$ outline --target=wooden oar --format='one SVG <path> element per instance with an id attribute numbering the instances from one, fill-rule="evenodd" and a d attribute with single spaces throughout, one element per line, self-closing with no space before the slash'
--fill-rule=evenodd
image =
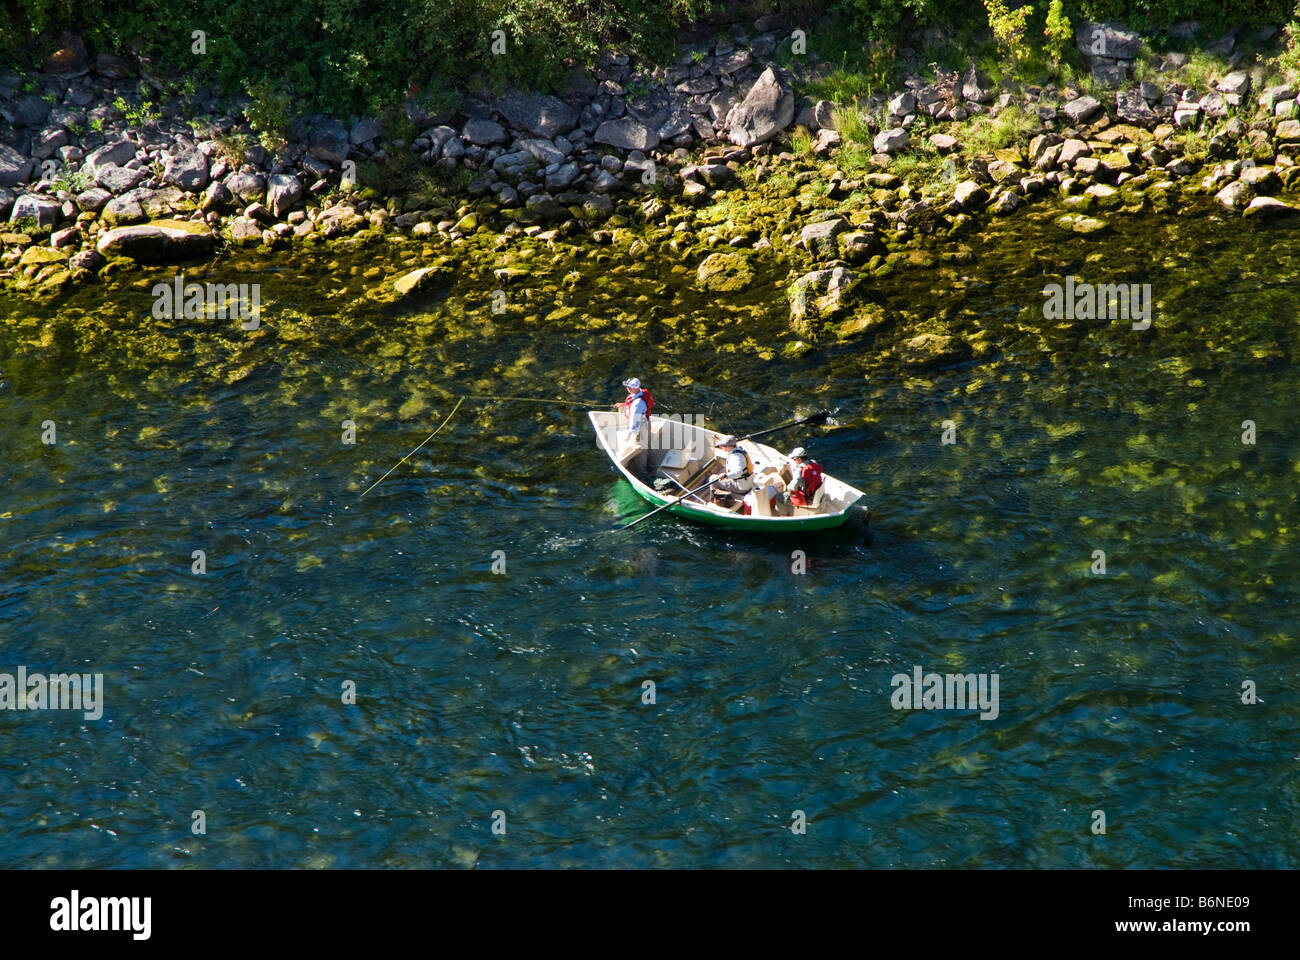
<path id="1" fill-rule="evenodd" d="M 748 435 L 737 440 L 748 440 L 791 427 L 811 423 L 817 423 L 824 422 L 830 415 L 830 411 L 824 410 L 818 413 Z M 699 492 L 713 485 L 718 480 L 713 480 L 684 494 L 673 501 L 663 504 L 634 521 L 621 527 L 615 528 L 617 530 L 626 530 L 667 508 L 682 502 L 686 497 Z"/>
<path id="2" fill-rule="evenodd" d="M 687 492 L 676 499 L 667 503 L 663 504 L 652 511 L 624 526 L 615 528 L 617 530 L 626 530 L 645 520 L 661 511 L 681 502 L 687 497 L 697 493 L 711 486 L 722 478 L 717 478 Z"/>

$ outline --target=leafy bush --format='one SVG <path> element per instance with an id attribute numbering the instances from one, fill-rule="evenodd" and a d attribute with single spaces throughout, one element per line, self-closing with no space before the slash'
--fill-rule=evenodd
<path id="1" fill-rule="evenodd" d="M 1065 14 L 1062 0 L 1051 0 L 1046 17 L 1044 32 L 1047 52 L 1053 64 L 1059 67 L 1073 38 L 1073 32 L 1070 21 Z"/>

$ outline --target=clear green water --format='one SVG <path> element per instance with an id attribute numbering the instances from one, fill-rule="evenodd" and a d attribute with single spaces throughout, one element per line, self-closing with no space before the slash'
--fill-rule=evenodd
<path id="1" fill-rule="evenodd" d="M 1298 266 L 1292 229 L 1145 218 L 1119 222 L 1109 239 L 1062 239 L 1044 219 L 1017 218 L 966 242 L 961 262 L 927 261 L 878 282 L 875 295 L 903 317 L 897 332 L 781 360 L 786 304 L 771 284 L 724 303 L 693 291 L 691 262 L 564 259 L 507 288 L 510 310 L 491 315 L 491 257 L 417 308 L 371 304 L 362 269 L 399 270 L 404 250 L 360 249 L 331 270 L 322 259 L 231 260 L 187 271 L 187 280 L 261 281 L 265 327 L 252 336 L 215 321 L 153 322 L 147 287 L 172 271 L 133 275 L 49 306 L 1 302 L 0 393 L 6 414 L 0 470 L 0 669 L 103 672 L 105 716 L 0 711 L 0 867 L 643 866 L 1293 867 L 1300 865 L 1296 622 Z M 868 491 L 872 526 L 795 541 L 736 535 L 657 517 L 620 536 L 607 531 L 646 509 L 593 445 L 581 406 L 468 402 L 432 443 L 362 500 L 359 494 L 440 423 L 461 393 L 613 399 L 627 375 L 641 374 L 666 412 L 699 413 L 743 433 L 828 405 L 838 426 L 776 441 L 807 444 L 829 471 Z M 1040 318 L 1041 288 L 1064 275 L 1153 283 L 1155 328 L 1141 335 L 1118 321 L 1059 329 Z M 934 672 L 998 672 L 1001 716 L 892 710 L 890 677 L 917 665 Z M 916 374 L 884 356 L 896 335 L 951 325 L 997 346 L 982 362 Z M 208 575 L 191 575 L 191 551 L 207 551 Z M 1241 704 L 1242 681 L 1255 681 L 1262 703 Z M 57 446 L 40 444 L 43 420 L 57 422 Z M 808 814 L 807 835 L 788 830 L 794 809 Z M 340 443 L 342 420 L 357 423 L 357 445 Z M 1107 575 L 1091 575 L 1092 551 L 1106 551 Z M 206 811 L 207 835 L 191 835 L 193 810 Z M 492 811 L 506 811 L 507 835 L 491 834 Z M 957 444 L 939 443 L 943 420 L 956 422 Z M 808 574 L 791 573 L 793 550 L 807 552 Z M 641 704 L 642 681 L 656 681 L 657 704 Z M 1244 419 L 1257 423 L 1258 443 L 1241 444 Z M 1107 835 L 1091 834 L 1095 809 L 1106 811 Z M 356 682 L 357 705 L 339 702 L 345 680 Z"/>

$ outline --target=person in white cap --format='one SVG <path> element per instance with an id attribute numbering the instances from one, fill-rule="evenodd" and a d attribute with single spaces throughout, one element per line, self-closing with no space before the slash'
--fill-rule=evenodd
<path id="1" fill-rule="evenodd" d="M 733 496 L 741 496 L 753 489 L 753 463 L 747 452 L 739 446 L 737 440 L 733 435 L 724 438 L 717 444 L 717 448 L 725 458 L 725 467 L 723 472 L 710 476 L 711 488 L 715 499 L 730 501 Z"/>
<path id="2" fill-rule="evenodd" d="M 790 473 L 790 479 L 785 492 L 781 494 L 780 502 L 787 515 L 793 513 L 792 506 L 808 506 L 822 483 L 822 473 L 820 465 L 815 461 L 809 459 L 804 447 L 797 447 L 790 452 L 788 468 Z"/>
<path id="3" fill-rule="evenodd" d="M 651 410 L 654 402 L 649 390 L 643 388 L 638 378 L 633 377 L 622 382 L 628 394 L 625 400 L 615 406 L 625 414 L 628 429 L 625 442 L 630 443 L 638 441 L 643 427 L 647 427 Z"/>

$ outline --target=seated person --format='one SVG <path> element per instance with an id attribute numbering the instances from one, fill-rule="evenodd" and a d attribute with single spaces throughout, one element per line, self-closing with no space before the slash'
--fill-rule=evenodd
<path id="1" fill-rule="evenodd" d="M 797 446 L 790 454 L 790 462 L 789 467 L 791 478 L 786 490 L 780 497 L 780 509 L 787 515 L 793 514 L 793 506 L 809 506 L 823 481 L 820 464 L 808 458 L 805 449 Z"/>
<path id="2" fill-rule="evenodd" d="M 738 446 L 734 435 L 725 438 L 717 445 L 726 461 L 724 471 L 710 476 L 711 489 L 715 499 L 727 505 L 731 502 L 732 498 L 742 496 L 753 488 L 753 464 L 747 452 Z"/>

